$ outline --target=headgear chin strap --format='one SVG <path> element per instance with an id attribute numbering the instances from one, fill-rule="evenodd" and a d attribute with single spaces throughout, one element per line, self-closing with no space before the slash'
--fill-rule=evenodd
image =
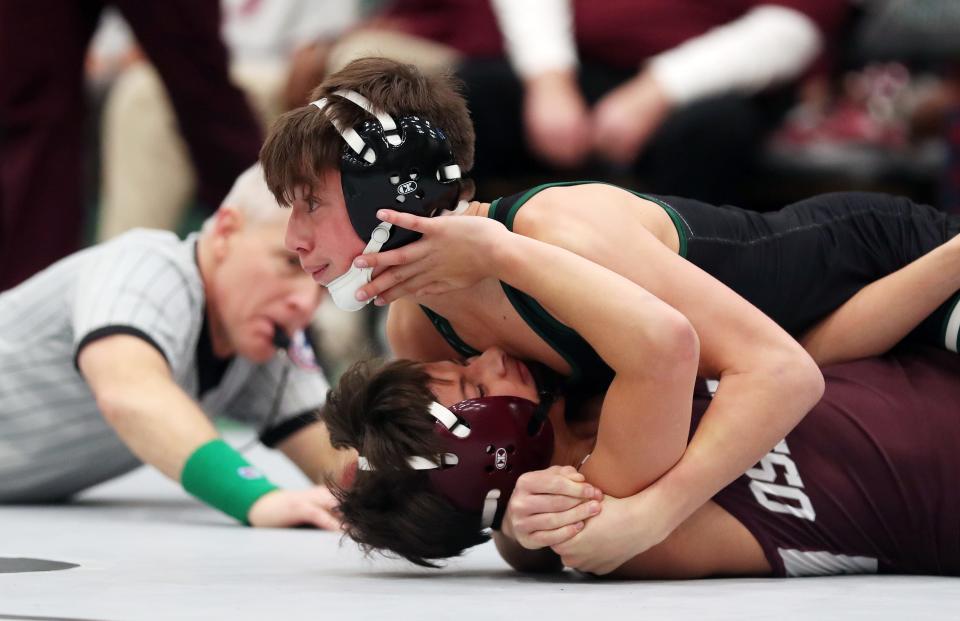
<path id="1" fill-rule="evenodd" d="M 411 456 L 406 463 L 413 470 L 428 470 L 432 487 L 460 510 L 480 515 L 482 527 L 499 529 L 510 497 L 520 476 L 526 472 L 548 468 L 553 454 L 553 430 L 548 415 L 556 394 L 548 390 L 540 390 L 540 404 L 523 398 L 511 396 L 493 396 L 464 400 L 448 408 L 436 402 L 431 403 L 429 413 L 437 421 L 436 432 L 443 440 L 445 452 L 435 456 Z M 361 456 L 358 461 L 358 470 L 374 470 L 367 459 Z"/>
<path id="2" fill-rule="evenodd" d="M 363 286 L 371 281 L 372 268 L 358 268 L 351 264 L 350 268 L 343 274 L 327 284 L 327 288 L 335 305 L 342 310 L 351 312 L 360 310 L 372 300 L 358 301 L 355 296 L 357 291 Z M 383 222 L 374 229 L 369 241 L 362 254 L 369 254 L 378 252 L 389 237 L 389 232 L 392 224 Z"/>
<path id="3" fill-rule="evenodd" d="M 412 114 L 396 118 L 376 109 L 368 99 L 353 90 L 338 90 L 332 95 L 347 99 L 376 118 L 347 129 L 331 117 L 331 122 L 346 144 L 340 160 L 341 185 L 350 221 L 360 238 L 368 241 L 364 254 L 397 248 L 418 239 L 418 233 L 402 229 L 390 230 L 390 226 L 376 219 L 377 210 L 384 208 L 430 217 L 451 211 L 459 199 L 461 170 L 455 162 L 445 133 L 427 120 Z M 328 287 L 335 304 L 342 310 L 358 311 L 369 302 L 357 302 L 354 296 L 357 290 L 371 280 L 371 269 L 351 267 L 347 272 L 330 283 Z M 322 111 L 326 108 L 329 99 L 325 98 L 310 103 Z"/>
<path id="4" fill-rule="evenodd" d="M 332 300 L 339 309 L 352 312 L 358 311 L 371 302 L 373 298 L 363 301 L 358 301 L 355 296 L 359 289 L 371 281 L 373 268 L 358 268 L 351 264 L 350 268 L 343 274 L 326 285 Z M 370 240 L 361 254 L 371 254 L 379 252 L 388 238 L 392 225 L 382 221 L 373 231 Z M 460 201 L 456 209 L 452 211 L 447 211 L 440 215 L 462 213 L 468 206 L 468 202 Z"/>

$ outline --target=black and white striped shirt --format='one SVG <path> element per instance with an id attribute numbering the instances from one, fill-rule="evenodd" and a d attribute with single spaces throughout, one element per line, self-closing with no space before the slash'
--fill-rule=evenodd
<path id="1" fill-rule="evenodd" d="M 0 501 L 55 500 L 130 470 L 140 464 L 100 415 L 91 391 L 74 364 L 81 347 L 97 337 L 120 333 L 138 336 L 157 348 L 166 360 L 176 383 L 190 396 L 199 398 L 197 348 L 204 317 L 205 295 L 195 258 L 196 234 L 183 241 L 169 232 L 137 230 L 67 257 L 13 289 L 0 294 Z M 278 355 L 265 364 L 255 364 L 242 358 L 233 358 L 216 387 L 204 392 L 199 404 L 209 417 L 224 416 L 262 426 L 274 400 L 285 359 Z M 329 385 L 321 372 L 291 366 L 276 418 L 263 435 L 275 442 L 310 420 L 308 414 L 322 405 Z"/>

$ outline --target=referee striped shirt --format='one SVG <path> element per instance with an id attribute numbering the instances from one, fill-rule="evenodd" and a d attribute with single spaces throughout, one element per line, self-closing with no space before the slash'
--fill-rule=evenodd
<path id="1" fill-rule="evenodd" d="M 138 229 L 63 259 L 17 287 L 0 294 L 0 502 L 58 500 L 135 468 L 140 463 L 100 415 L 91 391 L 74 364 L 80 347 L 99 337 L 120 333 L 138 336 L 157 348 L 166 360 L 176 383 L 193 398 L 199 398 L 197 348 L 204 319 L 205 295 L 195 257 L 197 234 L 180 241 L 173 233 Z M 279 355 L 262 365 L 235 356 L 217 385 L 203 393 L 199 403 L 208 417 L 224 416 L 261 426 L 265 424 L 278 390 L 285 359 Z M 322 405 L 329 385 L 321 372 L 291 365 L 275 419 L 261 437 L 271 445 L 313 420 L 311 413 Z"/>

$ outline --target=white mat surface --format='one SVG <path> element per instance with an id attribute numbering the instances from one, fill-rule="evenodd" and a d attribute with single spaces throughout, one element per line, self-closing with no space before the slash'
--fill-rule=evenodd
<path id="1" fill-rule="evenodd" d="M 686 620 L 721 619 L 860 619 L 879 620 L 960 619 L 960 579 L 886 576 L 780 580 L 715 580 L 680 582 L 612 583 L 587 580 L 572 573 L 546 578 L 525 577 L 508 571 L 491 544 L 477 548 L 442 571 L 425 571 L 399 562 L 364 558 L 352 543 L 333 533 L 304 530 L 256 530 L 232 525 L 228 519 L 194 501 L 154 471 L 143 469 L 87 492 L 73 505 L 0 508 L 0 619 L 103 619 L 108 620 L 243 619 L 425 619 L 507 619 L 511 614 L 537 621 L 571 619 L 590 621 L 654 619 Z M 258 448 L 250 459 L 265 469 L 274 481 L 296 485 L 302 481 L 289 465 L 274 454 Z M 57 571 L 9 573 L 19 557 L 73 563 L 79 567 Z"/>

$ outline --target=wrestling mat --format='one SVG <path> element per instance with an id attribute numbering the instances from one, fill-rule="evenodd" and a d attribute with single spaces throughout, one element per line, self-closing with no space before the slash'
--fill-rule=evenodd
<path id="1" fill-rule="evenodd" d="M 197 502 L 152 469 L 143 468 L 87 492 L 70 505 L 0 507 L 0 619 L 141 620 L 204 619 L 311 619 L 439 619 L 510 619 L 514 615 L 541 620 L 611 620 L 798 619 L 884 620 L 960 619 L 960 579 L 928 577 L 864 576 L 830 578 L 706 580 L 679 582 L 599 582 L 570 572 L 552 577 L 521 576 L 509 570 L 489 543 L 435 572 L 378 557 L 368 558 L 339 534 L 306 529 L 258 530 L 241 527 Z M 306 481 L 279 454 L 257 447 L 249 457 L 281 485 L 302 486 Z"/>

